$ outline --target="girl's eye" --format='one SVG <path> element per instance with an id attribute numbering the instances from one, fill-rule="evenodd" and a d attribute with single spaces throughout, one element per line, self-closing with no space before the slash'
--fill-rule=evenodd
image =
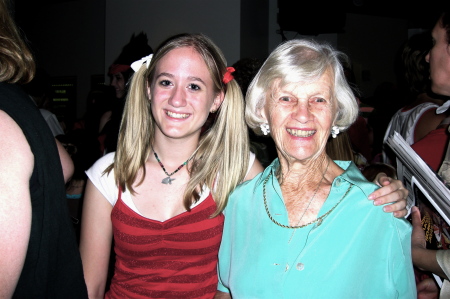
<path id="1" fill-rule="evenodd" d="M 196 84 L 189 84 L 189 87 L 187 88 L 194 90 L 200 90 L 200 86 L 199 86 Z"/>
<path id="2" fill-rule="evenodd" d="M 170 81 L 166 80 L 162 80 L 161 82 L 160 80 L 160 85 L 164 86 L 168 86 L 172 83 Z"/>

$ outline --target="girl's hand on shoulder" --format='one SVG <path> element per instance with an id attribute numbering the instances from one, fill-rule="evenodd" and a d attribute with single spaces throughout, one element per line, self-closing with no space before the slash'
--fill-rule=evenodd
<path id="1" fill-rule="evenodd" d="M 393 212 L 394 216 L 398 218 L 404 217 L 407 213 L 406 204 L 406 199 L 409 193 L 410 192 L 406 189 L 401 181 L 389 177 L 384 173 L 379 173 L 375 178 L 374 182 L 381 187 L 369 195 L 369 199 L 374 201 L 374 205 L 378 206 L 390 203 L 390 204 L 383 207 L 384 212 Z"/>

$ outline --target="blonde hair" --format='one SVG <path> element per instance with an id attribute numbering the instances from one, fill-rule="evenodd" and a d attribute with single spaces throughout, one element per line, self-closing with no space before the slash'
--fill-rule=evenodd
<path id="1" fill-rule="evenodd" d="M 0 67 L 0 82 L 15 83 L 28 83 L 33 79 L 35 72 L 35 64 L 33 56 L 31 52 L 22 38 L 20 33 L 9 12 L 7 0 L 0 0 Z"/>
<path id="2" fill-rule="evenodd" d="M 229 194 L 244 178 L 248 168 L 249 152 L 248 132 L 244 119 L 244 102 L 241 91 L 235 79 L 226 84 L 221 82 L 227 66 L 226 61 L 220 50 L 209 38 L 202 34 L 181 34 L 168 39 L 155 53 L 148 68 L 143 65 L 132 77 L 120 129 L 117 149 L 113 163 L 104 172 L 108 172 L 114 169 L 115 178 L 119 187 L 134 193 L 133 187 L 139 170 L 143 169 L 143 176 L 137 184 L 141 184 L 145 175 L 145 163 L 151 152 L 151 147 L 154 141 L 155 123 L 151 114 L 150 102 L 147 96 L 147 87 L 154 79 L 156 66 L 161 58 L 175 48 L 190 47 L 200 54 L 207 66 L 212 78 L 216 94 L 224 92 L 224 99 L 218 111 L 214 124 L 200 137 L 199 148 L 194 157 L 188 164 L 190 179 L 186 188 L 183 200 L 186 209 L 190 211 L 190 206 L 199 199 L 199 187 L 206 185 L 211 191 L 217 206 L 217 211 L 211 216 L 216 216 L 225 208 Z"/>
<path id="3" fill-rule="evenodd" d="M 320 43 L 312 40 L 304 39 L 295 39 L 280 44 L 269 56 L 251 83 L 248 90 L 246 98 L 246 118 L 247 124 L 258 134 L 262 134 L 258 126 L 265 121 L 260 112 L 264 106 L 266 98 L 276 83 L 279 88 L 291 83 L 315 80 L 329 69 L 332 70 L 334 77 L 334 98 L 337 104 L 337 113 L 334 125 L 338 126 L 341 131 L 347 129 L 356 119 L 359 113 L 358 106 L 353 92 L 346 79 L 344 71 L 341 63 L 347 60 L 347 56 L 343 53 L 334 49 L 326 43 Z"/>

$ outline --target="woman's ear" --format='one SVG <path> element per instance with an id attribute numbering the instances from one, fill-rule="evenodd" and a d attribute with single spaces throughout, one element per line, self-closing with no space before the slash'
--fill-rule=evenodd
<path id="1" fill-rule="evenodd" d="M 336 113 L 334 118 L 332 122 L 332 126 L 337 126 L 336 123 L 338 119 L 338 113 Z"/>
<path id="2" fill-rule="evenodd" d="M 261 107 L 263 108 L 258 109 L 258 114 L 263 118 L 265 123 L 268 123 L 267 118 L 268 120 L 265 108 L 265 106 Z"/>
<path id="3" fill-rule="evenodd" d="M 220 107 L 224 99 L 224 93 L 225 92 L 221 91 L 216 96 L 214 100 L 214 102 L 210 110 L 211 113 L 213 113 L 217 111 Z"/>

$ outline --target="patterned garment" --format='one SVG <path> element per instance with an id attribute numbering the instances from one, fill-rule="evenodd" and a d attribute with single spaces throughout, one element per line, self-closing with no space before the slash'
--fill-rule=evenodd
<path id="1" fill-rule="evenodd" d="M 110 289 L 104 298 L 213 298 L 217 288 L 217 256 L 221 240 L 224 218 L 222 214 L 213 218 L 209 217 L 216 209 L 216 205 L 210 193 L 205 200 L 189 212 L 185 212 L 163 222 L 148 219 L 139 215 L 127 206 L 119 196 L 111 215 L 114 236 L 116 257 L 115 272 Z"/>

